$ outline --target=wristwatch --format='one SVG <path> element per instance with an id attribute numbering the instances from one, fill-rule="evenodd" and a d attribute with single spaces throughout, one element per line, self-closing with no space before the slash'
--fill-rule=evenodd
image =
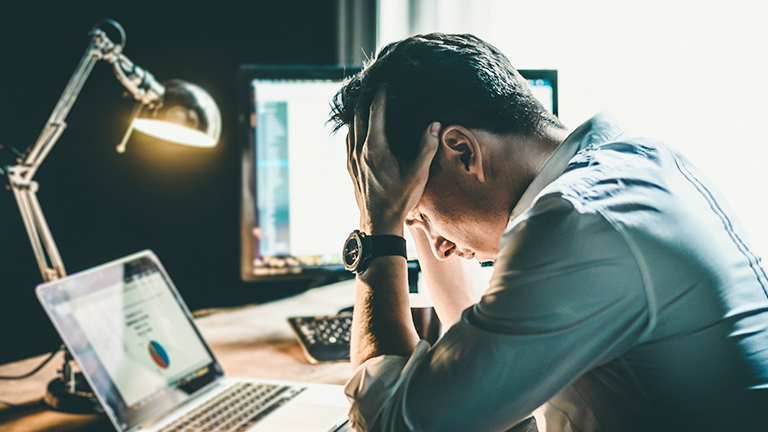
<path id="1" fill-rule="evenodd" d="M 345 242 L 342 254 L 344 262 L 345 269 L 359 275 L 363 273 L 368 267 L 372 258 L 383 256 L 401 256 L 407 259 L 406 246 L 406 240 L 402 237 L 394 235 L 367 235 L 355 229 L 349 236 Z"/>

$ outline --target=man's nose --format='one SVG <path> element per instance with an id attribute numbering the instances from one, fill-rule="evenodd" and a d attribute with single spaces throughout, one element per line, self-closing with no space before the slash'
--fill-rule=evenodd
<path id="1" fill-rule="evenodd" d="M 455 249 L 455 244 L 441 236 L 431 236 L 430 243 L 434 256 L 439 260 L 447 260 L 454 251 Z"/>

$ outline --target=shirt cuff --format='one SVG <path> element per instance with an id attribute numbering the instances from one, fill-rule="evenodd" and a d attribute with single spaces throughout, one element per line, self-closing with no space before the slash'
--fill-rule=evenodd
<path id="1" fill-rule="evenodd" d="M 357 367 L 345 387 L 345 393 L 351 405 L 349 415 L 350 423 L 357 432 L 365 432 L 384 409 L 388 401 L 397 390 L 403 382 L 407 381 L 430 347 L 428 342 L 421 340 L 410 357 L 391 355 L 384 355 L 372 358 Z"/>

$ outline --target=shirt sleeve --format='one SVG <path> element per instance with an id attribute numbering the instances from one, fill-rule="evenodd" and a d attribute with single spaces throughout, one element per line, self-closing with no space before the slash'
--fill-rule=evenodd
<path id="1" fill-rule="evenodd" d="M 411 357 L 385 356 L 370 359 L 356 370 L 346 389 L 351 405 L 350 418 L 357 431 L 504 431 L 520 421 L 584 373 L 619 356 L 639 341 L 648 324 L 648 298 L 637 263 L 620 230 L 597 210 L 575 199 L 553 194 L 543 196 L 504 234 L 508 241 L 499 254 L 489 289 L 480 302 L 464 311 L 460 320 L 430 349 L 426 343 L 419 344 Z"/>
<path id="2" fill-rule="evenodd" d="M 380 408 L 386 405 L 390 398 L 402 382 L 408 378 L 414 369 L 413 365 L 418 363 L 429 349 L 429 344 L 425 341 L 420 341 L 410 358 L 393 355 L 379 356 L 368 360 L 357 368 L 346 385 L 345 390 L 346 395 L 352 405 L 349 416 L 351 423 L 357 432 L 372 430 L 368 426 L 368 421 L 377 418 Z"/>

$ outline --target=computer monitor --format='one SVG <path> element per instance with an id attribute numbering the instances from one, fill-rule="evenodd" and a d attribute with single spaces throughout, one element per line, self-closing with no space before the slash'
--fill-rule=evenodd
<path id="1" fill-rule="evenodd" d="M 346 77 L 356 74 L 360 69 L 331 66 L 277 66 L 243 65 L 239 70 L 240 116 L 243 143 L 242 164 L 241 231 L 241 277 L 247 281 L 316 279 L 344 272 L 341 253 L 344 240 L 359 224 L 359 213 L 355 202 L 353 186 L 346 169 L 345 131 L 334 134 L 328 121 L 331 101 Z M 557 114 L 557 72 L 552 70 L 520 70 L 521 74 L 529 80 L 535 95 L 546 108 Z M 415 247 L 408 238 L 409 267 L 417 268 Z"/>
<path id="2" fill-rule="evenodd" d="M 537 70 L 530 69 L 518 71 L 528 82 L 534 95 L 544 107 L 556 116 L 559 116 L 558 97 L 558 79 L 557 70 L 549 70 L 539 69 Z"/>

